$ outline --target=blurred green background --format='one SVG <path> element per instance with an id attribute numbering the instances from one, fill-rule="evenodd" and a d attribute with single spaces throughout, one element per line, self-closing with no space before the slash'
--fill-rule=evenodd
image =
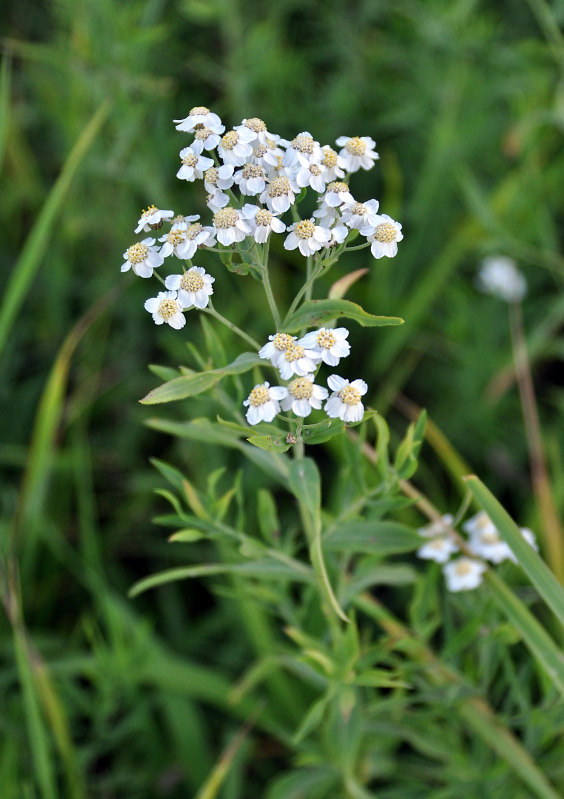
<path id="1" fill-rule="evenodd" d="M 171 124 L 195 105 L 208 105 L 231 127 L 250 115 L 264 118 L 270 130 L 289 138 L 304 129 L 325 144 L 344 134 L 373 136 L 381 158 L 373 171 L 352 177 L 355 198 L 379 198 L 382 210 L 402 222 L 405 237 L 396 259 L 374 261 L 362 250 L 341 261 L 326 286 L 352 269 L 368 266 L 370 273 L 347 294 L 373 313 L 403 316 L 405 326 L 371 333 L 351 330 L 356 371 L 369 381 L 372 403 L 400 432 L 406 424 L 395 400 L 398 391 L 428 411 L 433 421 L 522 524 L 538 527 L 518 394 L 510 375 L 511 349 L 506 306 L 475 290 L 476 265 L 488 253 L 514 256 L 530 285 L 524 316 L 556 505 L 563 509 L 564 304 L 560 242 L 564 208 L 564 46 L 560 25 L 564 19 L 564 2 L 458 0 L 351 0 L 263 3 L 246 0 L 59 0 L 44 4 L 23 0 L 3 6 L 0 135 L 2 191 L 0 330 L 2 591 L 6 613 L 1 621 L 0 780 L 6 799 L 33 799 L 54 778 L 63 796 L 136 799 L 193 796 L 237 722 L 225 705 L 226 688 L 248 658 L 244 638 L 227 635 L 239 623 L 231 602 L 213 599 L 209 585 L 181 584 L 129 601 L 125 593 L 137 578 L 183 559 L 150 518 L 163 508 L 154 491 L 163 481 L 148 461 L 153 455 L 172 461 L 200 485 L 199 460 L 222 461 L 216 453 L 172 442 L 144 425 L 152 411 L 136 402 L 159 382 L 145 366 L 189 362 L 184 337 L 154 326 L 143 307 L 147 286 L 118 271 L 141 210 L 149 205 L 206 215 L 202 191 L 175 179 L 179 151 L 189 140 Z M 209 253 L 201 263 L 216 275 L 216 306 L 261 340 L 269 332 L 253 317 L 246 279 L 224 273 Z M 459 493 L 428 446 L 417 479 L 441 509 L 454 510 Z M 273 283 L 283 303 L 291 298 L 301 264 L 278 244 L 273 249 Z M 261 785 L 286 762 L 282 748 L 256 755 L 249 784 Z M 242 765 L 221 796 L 236 799 L 245 785 Z M 200 408 L 195 401 L 166 410 L 184 419 Z M 202 340 L 200 324 L 192 320 L 186 331 L 196 343 Z M 504 387 L 492 398 L 491 383 Z"/>

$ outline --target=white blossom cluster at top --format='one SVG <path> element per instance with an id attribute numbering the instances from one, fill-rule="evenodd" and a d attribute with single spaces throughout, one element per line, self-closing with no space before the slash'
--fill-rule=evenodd
<path id="1" fill-rule="evenodd" d="M 469 537 L 464 541 L 464 548 L 470 554 L 451 559 L 451 555 L 459 552 L 462 538 L 452 530 L 453 518 L 450 514 L 444 515 L 441 519 L 419 529 L 419 535 L 427 541 L 417 551 L 417 556 L 423 559 L 432 560 L 441 564 L 449 591 L 456 592 L 475 589 L 480 585 L 487 567 L 486 560 L 495 565 L 507 560 L 517 563 L 515 556 L 509 546 L 502 538 L 490 518 L 483 510 L 464 523 L 463 528 Z M 520 528 L 522 536 L 534 549 L 538 549 L 534 533 L 529 528 Z"/>

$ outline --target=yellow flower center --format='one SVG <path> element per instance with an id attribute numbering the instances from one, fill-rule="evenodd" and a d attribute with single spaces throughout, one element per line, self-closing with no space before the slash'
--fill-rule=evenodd
<path id="1" fill-rule="evenodd" d="M 137 243 L 128 248 L 127 253 L 127 259 L 133 264 L 137 264 L 143 262 L 149 252 L 149 247 L 142 243 Z"/>
<path id="2" fill-rule="evenodd" d="M 198 125 L 195 131 L 195 138 L 204 141 L 214 132 L 212 130 L 202 125 Z"/>
<path id="3" fill-rule="evenodd" d="M 336 181 L 331 183 L 327 186 L 327 191 L 335 193 L 345 192 L 349 192 L 349 186 L 343 182 Z"/>
<path id="4" fill-rule="evenodd" d="M 167 240 L 173 247 L 181 244 L 184 239 L 184 231 L 178 229 L 172 228 L 169 232 L 167 236 Z"/>
<path id="5" fill-rule="evenodd" d="M 155 205 L 151 205 L 145 210 L 143 210 L 142 214 L 142 218 L 147 218 L 157 211 L 158 210 L 156 206 Z"/>
<path id="6" fill-rule="evenodd" d="M 352 210 L 353 215 L 357 215 L 364 216 L 367 212 L 367 206 L 362 203 L 356 202 L 353 207 Z"/>
<path id="7" fill-rule="evenodd" d="M 235 130 L 231 130 L 222 137 L 222 145 L 224 149 L 229 150 L 233 149 L 237 143 L 239 139 L 239 135 Z"/>
<path id="8" fill-rule="evenodd" d="M 200 273 L 194 270 L 190 270 L 181 276 L 180 286 L 181 288 L 189 292 L 196 292 L 200 290 L 204 287 L 204 280 Z"/>
<path id="9" fill-rule="evenodd" d="M 303 239 L 308 239 L 312 237 L 314 233 L 315 229 L 315 223 L 311 220 L 302 220 L 296 224 L 294 230 L 297 236 Z"/>
<path id="10" fill-rule="evenodd" d="M 184 216 L 180 214 L 178 215 L 177 215 L 173 218 L 171 224 L 174 226 L 176 224 L 184 222 Z"/>
<path id="11" fill-rule="evenodd" d="M 270 401 L 269 391 L 267 386 L 265 384 L 256 386 L 250 393 L 249 398 L 249 404 L 254 407 L 257 407 L 265 404 Z"/>
<path id="12" fill-rule="evenodd" d="M 273 217 L 272 213 L 265 209 L 260 209 L 257 213 L 255 217 L 256 224 L 262 226 L 266 226 L 270 225 Z"/>
<path id="13" fill-rule="evenodd" d="M 323 165 L 329 168 L 332 168 L 338 165 L 338 158 L 337 153 L 330 148 L 324 150 L 324 156 L 322 162 Z"/>
<path id="14" fill-rule="evenodd" d="M 172 299 L 163 299 L 159 305 L 158 313 L 163 319 L 167 320 L 173 317 L 180 309 L 180 307 L 176 301 Z"/>
<path id="15" fill-rule="evenodd" d="M 266 131 L 266 125 L 262 119 L 258 118 L 250 118 L 245 121 L 245 126 L 251 130 L 258 133 L 259 132 Z"/>
<path id="16" fill-rule="evenodd" d="M 196 106 L 198 107 L 193 107 L 190 111 L 189 115 L 191 116 L 202 115 L 206 115 L 210 113 L 208 108 L 203 106 Z"/>
<path id="17" fill-rule="evenodd" d="M 195 223 L 191 224 L 185 232 L 186 238 L 193 240 L 203 229 L 201 223 Z"/>
<path id="18" fill-rule="evenodd" d="M 304 377 L 302 377 L 294 380 L 287 386 L 290 393 L 294 398 L 299 400 L 304 399 L 308 399 L 311 397 L 313 390 L 313 382 Z"/>
<path id="19" fill-rule="evenodd" d="M 191 153 L 182 158 L 182 164 L 191 167 L 196 167 L 198 160 L 198 155 Z"/>
<path id="20" fill-rule="evenodd" d="M 250 164 L 246 164 L 243 168 L 242 173 L 242 178 L 247 179 L 259 177 L 264 178 L 264 171 L 262 166 Z"/>
<path id="21" fill-rule="evenodd" d="M 291 189 L 291 187 L 289 179 L 285 177 L 278 177 L 273 180 L 270 184 L 268 193 L 270 197 L 276 197 L 285 195 L 289 193 Z"/>
<path id="22" fill-rule="evenodd" d="M 478 529 L 483 529 L 488 527 L 492 524 L 490 519 L 488 515 L 484 512 L 480 512 L 476 520 L 475 524 Z"/>
<path id="23" fill-rule="evenodd" d="M 350 385 L 347 385 L 340 390 L 338 395 L 340 399 L 343 403 L 351 406 L 360 403 L 361 399 L 361 395 L 358 389 Z"/>
<path id="24" fill-rule="evenodd" d="M 484 544 L 488 545 L 492 545 L 499 544 L 500 540 L 499 536 L 496 531 L 492 530 L 488 531 L 486 530 L 480 534 L 480 541 Z"/>
<path id="25" fill-rule="evenodd" d="M 445 544 L 445 538 L 441 537 L 440 538 L 436 538 L 432 540 L 429 544 L 429 545 L 431 549 L 440 551 L 444 546 Z"/>
<path id="26" fill-rule="evenodd" d="M 288 347 L 285 352 L 284 358 L 289 362 L 292 362 L 300 359 L 304 357 L 305 353 L 304 347 L 296 344 L 292 342 Z"/>
<path id="27" fill-rule="evenodd" d="M 374 239 L 378 241 L 383 243 L 387 243 L 392 242 L 396 240 L 396 229 L 394 225 L 388 221 L 377 226 L 374 232 Z"/>
<path id="28" fill-rule="evenodd" d="M 353 155 L 357 156 L 361 156 L 365 154 L 366 148 L 366 144 L 361 138 L 357 137 L 353 137 L 346 142 L 345 147 L 347 151 Z"/>
<path id="29" fill-rule="evenodd" d="M 309 166 L 309 170 L 312 175 L 317 176 L 321 174 L 322 172 L 321 168 L 316 164 L 312 164 Z"/>
<path id="30" fill-rule="evenodd" d="M 457 563 L 455 568 L 455 572 L 457 576 L 462 577 L 468 575 L 472 570 L 472 564 L 466 559 L 460 559 Z"/>
<path id="31" fill-rule="evenodd" d="M 329 349 L 334 346 L 337 340 L 335 334 L 329 330 L 325 330 L 320 332 L 317 338 L 317 342 L 319 347 L 323 349 Z"/>
<path id="32" fill-rule="evenodd" d="M 295 340 L 295 337 L 289 334 L 285 333 L 277 333 L 272 340 L 274 348 L 279 351 L 287 350 L 291 346 Z"/>
<path id="33" fill-rule="evenodd" d="M 301 134 L 292 139 L 291 145 L 294 149 L 302 153 L 307 154 L 311 154 L 314 149 L 314 140 L 312 137 L 305 135 Z"/>
<path id="34" fill-rule="evenodd" d="M 262 158 L 266 154 L 267 148 L 265 145 L 259 145 L 254 151 L 254 156 L 257 158 Z"/>
<path id="35" fill-rule="evenodd" d="M 232 208 L 229 207 L 218 210 L 214 215 L 213 220 L 216 228 L 224 229 L 233 227 L 237 224 L 239 217 L 238 212 Z"/>

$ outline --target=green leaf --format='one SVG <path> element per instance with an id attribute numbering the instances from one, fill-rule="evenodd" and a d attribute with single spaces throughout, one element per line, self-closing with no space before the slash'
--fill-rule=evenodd
<path id="1" fill-rule="evenodd" d="M 202 531 L 191 528 L 180 530 L 170 536 L 168 540 L 172 543 L 173 542 L 190 543 L 198 541 L 207 537 Z"/>
<path id="2" fill-rule="evenodd" d="M 255 353 L 242 353 L 232 363 L 224 367 L 207 371 L 181 376 L 161 385 L 147 394 L 140 402 L 144 404 L 155 404 L 179 400 L 202 393 L 214 385 L 223 378 L 229 375 L 241 374 L 251 370 L 255 366 L 264 366 L 264 361 Z"/>
<path id="3" fill-rule="evenodd" d="M 323 720 L 326 710 L 332 698 L 332 693 L 330 692 L 314 702 L 309 708 L 303 718 L 293 737 L 293 744 L 299 744 L 311 732 L 320 725 Z"/>
<path id="4" fill-rule="evenodd" d="M 339 524 L 338 528 L 326 534 L 323 539 L 323 545 L 327 550 L 355 553 L 367 553 L 383 555 L 413 551 L 421 545 L 421 537 L 410 528 L 396 522 L 364 520 Z"/>
<path id="5" fill-rule="evenodd" d="M 397 317 L 375 316 L 367 312 L 358 304 L 343 299 L 325 299 L 323 300 L 310 300 L 305 302 L 288 318 L 283 322 L 283 329 L 288 332 L 297 332 L 304 328 L 314 326 L 320 326 L 329 321 L 343 317 L 357 322 L 361 325 L 371 327 L 379 326 L 400 325 L 405 321 Z"/>
<path id="6" fill-rule="evenodd" d="M 307 529 L 312 535 L 316 527 L 320 526 L 321 490 L 321 484 L 320 475 L 315 461 L 309 458 L 292 461 L 289 467 L 289 477 L 290 489 L 299 502 L 302 514 L 306 516 L 305 520 Z"/>
<path id="7" fill-rule="evenodd" d="M 269 435 L 264 435 L 262 436 L 252 436 L 247 439 L 250 444 L 264 450 L 281 453 L 285 452 L 290 448 L 291 444 L 281 440 L 277 437 L 273 437 Z"/>
<path id="8" fill-rule="evenodd" d="M 409 479 L 415 471 L 417 467 L 417 459 L 424 437 L 426 421 L 426 413 L 423 409 L 416 422 L 409 425 L 406 435 L 397 450 L 394 466 L 396 473 L 400 479 Z"/>

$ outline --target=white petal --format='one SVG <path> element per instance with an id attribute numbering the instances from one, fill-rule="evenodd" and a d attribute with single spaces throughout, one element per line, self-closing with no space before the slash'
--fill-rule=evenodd
<path id="1" fill-rule="evenodd" d="M 327 381 L 330 389 L 334 391 L 340 391 L 344 386 L 348 384 L 348 380 L 345 379 L 338 375 L 330 375 Z"/>

